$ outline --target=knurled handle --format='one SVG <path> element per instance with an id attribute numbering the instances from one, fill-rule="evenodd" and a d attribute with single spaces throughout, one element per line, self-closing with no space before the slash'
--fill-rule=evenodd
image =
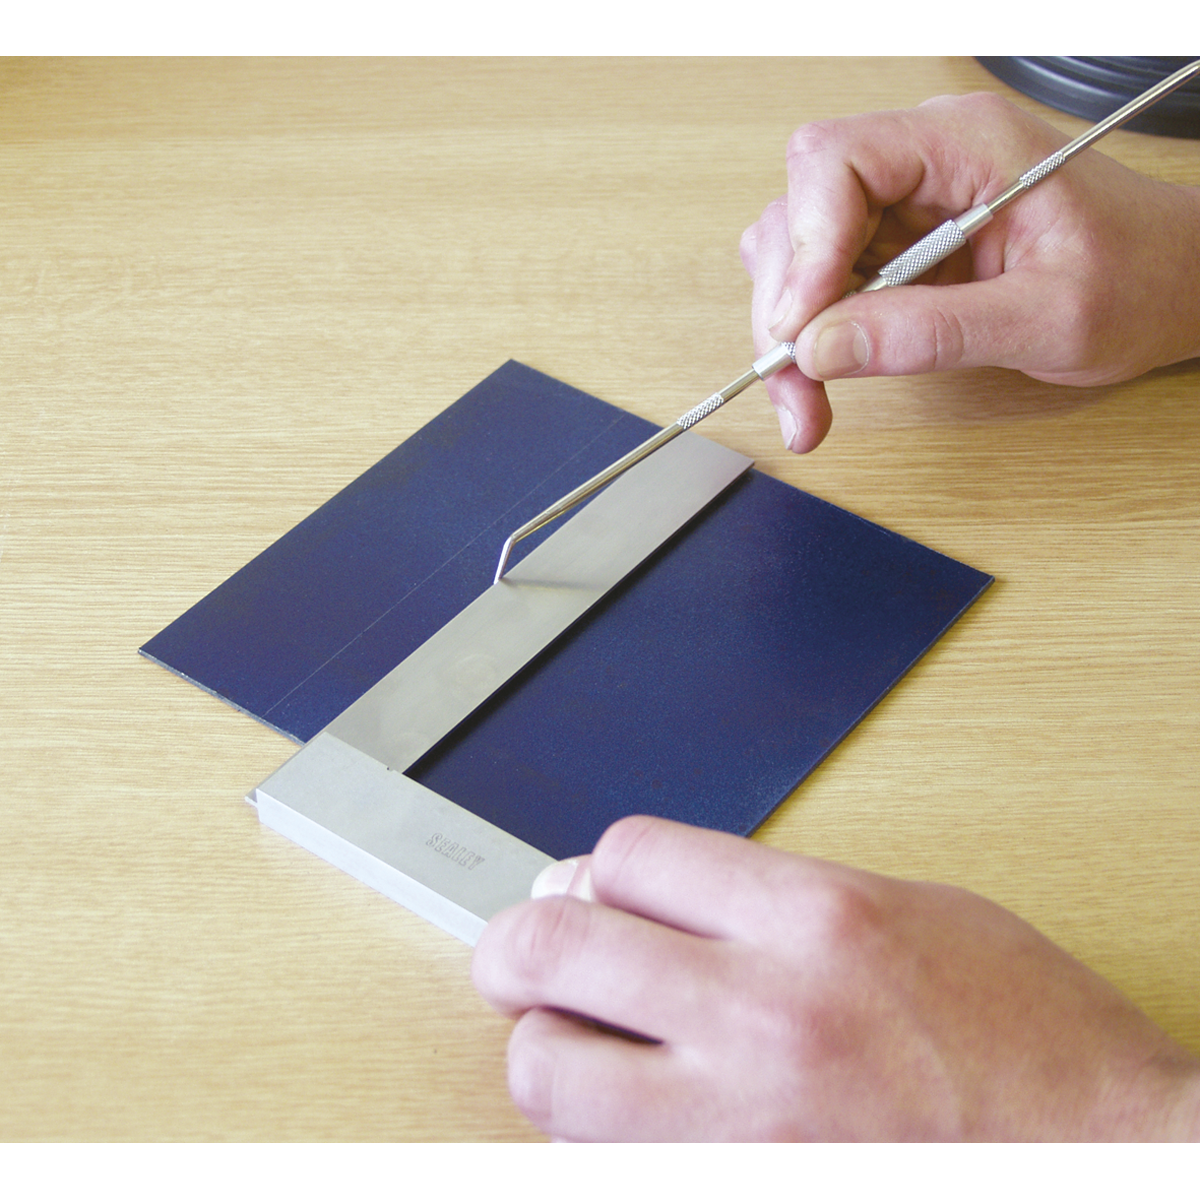
<path id="1" fill-rule="evenodd" d="M 986 203 L 978 205 L 959 216 L 948 220 L 880 269 L 876 276 L 857 291 L 866 292 L 903 285 L 917 278 L 965 244 L 969 236 L 992 219 L 994 206 Z"/>
<path id="2" fill-rule="evenodd" d="M 881 287 L 893 287 L 906 284 L 920 276 L 966 243 L 967 237 L 955 219 L 949 219 L 883 267 L 876 278 L 882 282 L 871 281 L 875 287 L 867 286 L 860 290 L 875 290 Z"/>

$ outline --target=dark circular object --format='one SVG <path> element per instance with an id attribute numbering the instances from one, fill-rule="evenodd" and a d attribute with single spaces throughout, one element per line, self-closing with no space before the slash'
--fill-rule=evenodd
<path id="1" fill-rule="evenodd" d="M 1023 93 L 1054 108 L 1097 122 L 1191 61 L 1188 57 L 980 57 L 976 60 L 998 78 Z M 1175 137 L 1200 138 L 1200 77 L 1193 78 L 1122 127 L 1130 130 Z"/>

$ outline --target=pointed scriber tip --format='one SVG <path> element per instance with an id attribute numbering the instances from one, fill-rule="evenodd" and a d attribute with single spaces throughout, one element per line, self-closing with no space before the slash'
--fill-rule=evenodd
<path id="1" fill-rule="evenodd" d="M 493 582 L 493 585 L 498 584 L 502 578 L 514 543 L 514 539 L 511 535 L 505 542 L 500 555 L 499 561 Z"/>

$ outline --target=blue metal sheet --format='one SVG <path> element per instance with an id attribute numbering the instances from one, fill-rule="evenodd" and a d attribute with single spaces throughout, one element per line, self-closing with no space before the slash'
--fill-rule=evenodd
<path id="1" fill-rule="evenodd" d="M 804 778 L 990 583 L 991 577 L 752 470 L 408 773 L 419 782 L 556 858 L 587 851 L 610 821 L 635 811 L 747 834 Z M 489 585 L 499 547 L 509 532 L 653 432 L 651 424 L 512 361 L 485 380 L 146 644 L 142 652 L 301 742 L 314 735 Z M 520 543 L 514 562 L 545 535 Z"/>

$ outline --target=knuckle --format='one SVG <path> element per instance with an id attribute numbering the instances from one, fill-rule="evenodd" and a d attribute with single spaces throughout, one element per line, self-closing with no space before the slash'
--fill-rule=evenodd
<path id="1" fill-rule="evenodd" d="M 916 109 L 924 115 L 940 117 L 953 114 L 966 108 L 971 97 L 966 95 L 956 95 L 941 94 L 928 98 L 916 105 Z"/>
<path id="2" fill-rule="evenodd" d="M 840 144 L 839 133 L 839 124 L 835 119 L 810 123 L 799 128 L 792 133 L 787 143 L 786 158 L 789 166 L 798 166 L 807 158 L 837 150 Z"/>
<path id="3" fill-rule="evenodd" d="M 861 962 L 882 961 L 878 952 L 889 942 L 887 898 L 869 882 L 838 873 L 809 883 L 792 914 L 806 966 L 798 977 L 768 978 L 742 989 L 746 1005 L 741 1024 L 744 1029 L 752 1029 L 757 1044 L 770 1045 L 780 1060 L 810 1071 L 853 1054 L 857 1026 L 854 1011 L 846 1005 L 847 993 L 861 985 Z M 751 977 L 756 964 L 746 963 L 744 976 Z"/>
<path id="4" fill-rule="evenodd" d="M 569 897 L 554 897 L 527 904 L 515 917 L 507 939 L 506 965 L 511 976 L 525 994 L 536 996 L 559 971 L 563 962 L 573 957 L 586 937 L 590 905 Z"/>
<path id="5" fill-rule="evenodd" d="M 811 937 L 820 951 L 842 953 L 875 938 L 884 925 L 885 914 L 877 897 L 860 881 L 844 877 L 824 880 L 812 889 L 806 901 L 806 919 Z"/>
<path id="6" fill-rule="evenodd" d="M 948 369 L 957 365 L 962 360 L 965 342 L 964 330 L 958 317 L 951 312 L 938 308 L 933 311 L 929 329 L 928 363 L 924 370 Z"/>
<path id="7" fill-rule="evenodd" d="M 659 831 L 659 823 L 655 818 L 644 816 L 630 816 L 617 821 L 606 830 L 593 851 L 591 866 L 593 882 L 602 887 L 611 886 L 622 877 L 626 870 L 633 869 L 633 862 L 652 849 Z"/>
<path id="8" fill-rule="evenodd" d="M 972 117 L 981 119 L 996 118 L 1014 113 L 1016 110 L 1014 105 L 998 93 L 982 91 L 972 93 L 959 97 L 945 97 L 947 102 L 958 99 L 964 112 Z"/>
<path id="9" fill-rule="evenodd" d="M 960 95 L 939 95 L 923 101 L 917 107 L 932 115 L 954 122 L 963 121 L 970 123 L 981 121 L 995 121 L 1009 116 L 1016 111 L 1015 106 L 998 94 L 984 91 Z"/>
<path id="10" fill-rule="evenodd" d="M 786 225 L 787 217 L 787 196 L 773 198 L 764 208 L 757 223 L 750 228 L 754 231 L 756 238 L 762 230 L 769 232 L 781 224 Z"/>
<path id="11" fill-rule="evenodd" d="M 962 361 L 966 342 L 965 330 L 957 314 L 931 303 L 923 312 L 915 312 L 902 322 L 885 322 L 877 341 L 881 343 L 875 366 L 884 374 L 897 369 L 906 374 L 921 374 L 954 368 Z"/>
<path id="12" fill-rule="evenodd" d="M 1025 170 L 1025 157 L 1041 148 L 1048 153 L 1055 143 L 1046 143 L 1047 135 L 1054 136 L 1054 131 L 1041 123 L 1004 97 L 992 92 L 979 92 L 966 95 L 934 97 L 918 106 L 919 119 L 916 128 L 922 135 L 929 151 L 943 156 L 951 146 L 972 156 L 986 147 L 986 156 L 1011 161 L 1008 170 Z M 980 130 L 990 130 L 987 140 L 981 140 Z"/>

